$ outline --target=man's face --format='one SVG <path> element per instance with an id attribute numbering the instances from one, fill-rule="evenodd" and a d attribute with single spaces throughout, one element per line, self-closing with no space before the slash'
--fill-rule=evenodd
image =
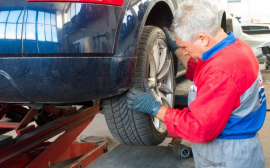
<path id="1" fill-rule="evenodd" d="M 205 44 L 206 44 L 204 40 L 199 37 L 193 42 L 184 42 L 177 38 L 175 38 L 177 44 L 180 48 L 181 54 L 185 56 L 188 55 L 193 58 L 197 60 L 197 59 L 201 59 L 202 57 L 202 55 L 205 51 Z"/>

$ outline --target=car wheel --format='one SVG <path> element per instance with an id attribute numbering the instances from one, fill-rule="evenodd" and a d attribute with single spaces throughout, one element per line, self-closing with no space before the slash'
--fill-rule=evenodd
<path id="1" fill-rule="evenodd" d="M 148 84 L 157 100 L 168 107 L 173 107 L 174 103 L 175 81 L 172 56 L 169 50 L 168 50 L 166 37 L 164 33 L 160 28 L 152 26 L 145 26 L 138 48 L 139 49 L 133 83 L 131 87 L 139 90 L 144 91 L 143 84 L 144 79 L 147 79 Z M 165 124 L 158 119 L 142 112 L 133 111 L 127 108 L 126 93 L 110 98 L 104 100 L 104 107 L 103 109 L 108 127 L 115 139 L 122 143 L 130 145 L 144 145 L 148 146 L 153 145 L 157 145 L 164 141 L 167 135 L 167 130 Z"/>

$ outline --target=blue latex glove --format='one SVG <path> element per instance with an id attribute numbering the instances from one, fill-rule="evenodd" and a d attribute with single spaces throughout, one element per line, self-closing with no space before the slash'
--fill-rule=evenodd
<path id="1" fill-rule="evenodd" d="M 168 30 L 165 26 L 163 29 L 163 30 L 167 38 L 168 44 L 168 46 L 171 52 L 174 54 L 177 49 L 179 49 L 179 47 L 176 43 L 176 41 L 172 39 Z"/>
<path id="2" fill-rule="evenodd" d="M 134 110 L 150 114 L 150 115 L 155 117 L 157 114 L 162 105 L 161 103 L 156 100 L 152 93 L 150 88 L 149 87 L 146 83 L 146 81 L 144 81 L 144 85 L 146 92 L 143 92 L 133 88 L 129 90 L 126 96 L 127 96 L 127 98 L 128 108 Z"/>

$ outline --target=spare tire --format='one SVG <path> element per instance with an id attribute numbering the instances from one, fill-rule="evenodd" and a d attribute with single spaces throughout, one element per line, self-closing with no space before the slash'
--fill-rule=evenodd
<path id="1" fill-rule="evenodd" d="M 150 88 L 158 101 L 167 106 L 172 107 L 174 106 L 175 81 L 172 55 L 168 49 L 166 37 L 164 33 L 160 28 L 153 26 L 145 26 L 144 30 L 142 34 L 138 48 L 139 52 L 138 52 L 136 68 L 134 74 L 134 79 L 131 88 L 135 88 L 144 91 L 143 82 L 146 79 Z M 157 145 L 163 142 L 167 135 L 165 124 L 158 119 L 142 112 L 133 111 L 127 108 L 126 93 L 114 97 L 103 100 L 104 105 L 103 109 L 106 121 L 110 131 L 116 140 L 122 143 L 130 145 L 144 145 L 148 146 L 153 145 Z"/>

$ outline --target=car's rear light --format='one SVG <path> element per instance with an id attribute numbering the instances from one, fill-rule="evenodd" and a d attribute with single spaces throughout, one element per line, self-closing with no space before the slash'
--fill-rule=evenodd
<path id="1" fill-rule="evenodd" d="M 125 0 L 28 0 L 28 2 L 71 2 L 76 3 L 74 2 L 83 3 L 92 3 L 105 4 L 109 5 L 122 6 L 122 5 L 124 1 Z"/>

